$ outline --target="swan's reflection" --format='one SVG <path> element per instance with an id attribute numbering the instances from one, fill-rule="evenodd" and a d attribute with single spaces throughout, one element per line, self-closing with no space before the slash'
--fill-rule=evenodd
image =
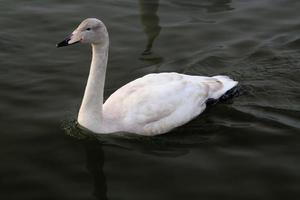
<path id="1" fill-rule="evenodd" d="M 159 0 L 150 0 L 152 1 L 146 0 L 139 0 L 141 22 L 143 26 L 144 31 L 147 36 L 147 43 L 145 49 L 142 54 L 143 56 L 150 55 L 152 52 L 152 47 L 155 39 L 159 34 L 161 30 L 161 28 L 159 25 L 159 17 L 157 14 L 158 9 L 159 5 Z"/>
<path id="2" fill-rule="evenodd" d="M 128 151 L 129 156 L 131 151 L 139 151 L 147 155 L 151 155 L 161 157 L 175 157 L 182 156 L 188 153 L 189 149 L 183 148 L 167 147 L 166 142 L 155 142 L 155 139 L 151 144 L 151 139 L 146 138 L 142 137 L 139 139 L 135 139 L 117 136 L 115 137 L 110 137 L 104 138 L 105 143 L 109 142 L 108 146 L 111 146 L 112 148 L 116 148 L 116 151 L 120 150 L 124 151 Z M 102 141 L 104 140 L 101 136 L 98 138 L 88 138 L 83 141 L 83 144 L 86 151 L 86 166 L 93 180 L 93 195 L 96 199 L 101 200 L 107 200 L 107 189 L 106 178 L 103 169 L 104 164 L 105 160 Z"/>
<path id="3" fill-rule="evenodd" d="M 165 157 L 172 158 L 184 156 L 190 152 L 190 148 L 206 142 L 207 142 L 207 137 L 197 134 L 190 134 L 188 138 L 192 138 L 193 139 L 183 140 L 183 136 L 186 135 L 186 130 L 178 130 L 168 136 L 157 136 L 152 138 L 133 135 L 124 136 L 116 135 L 99 135 L 87 136 L 84 140 L 82 137 L 82 143 L 86 152 L 86 166 L 93 181 L 93 196 L 99 200 L 107 200 L 107 183 L 103 168 L 104 167 L 105 159 L 103 147 L 110 148 L 114 153 L 119 154 L 119 152 L 125 153 L 127 159 L 131 159 L 136 161 L 136 151 L 141 152 L 147 161 L 149 157 L 156 157 L 160 158 Z M 121 160 L 122 166 L 126 169 L 126 162 Z M 112 167 L 111 171 L 114 171 L 114 167 L 118 170 L 118 166 L 110 166 Z M 143 163 L 143 160 L 138 160 L 139 163 Z M 141 182 L 141 184 L 147 184 L 147 182 Z M 192 141 L 197 141 L 194 145 Z M 126 187 L 126 182 L 124 182 L 124 187 Z M 185 134 L 181 133 L 185 131 Z M 127 173 L 125 169 L 124 173 Z"/>
<path id="4" fill-rule="evenodd" d="M 93 189 L 94 187 L 93 195 L 99 200 L 107 200 L 107 189 L 106 178 L 103 171 L 103 167 L 105 158 L 104 157 L 104 153 L 102 148 L 102 144 L 96 140 L 92 139 L 87 139 L 84 143 L 86 154 L 87 168 L 91 175 L 93 179 L 94 185 Z"/>

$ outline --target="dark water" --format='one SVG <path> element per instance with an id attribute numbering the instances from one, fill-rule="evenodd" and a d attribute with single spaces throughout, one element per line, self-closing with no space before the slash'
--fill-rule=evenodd
<path id="1" fill-rule="evenodd" d="M 1 129 L 0 152 L 0 200 L 7 200 L 59 200 L 128 199 L 132 200 L 223 199 L 300 199 L 300 193 L 300 88 L 300 1 L 296 0 L 152 0 L 127 1 L 115 0 L 93 1 L 29 0 L 0 1 L 0 112 Z M 83 18 L 96 17 L 102 19 L 108 27 L 111 41 L 110 56 L 106 84 L 106 97 L 125 83 L 148 73 L 170 71 L 199 75 L 227 74 L 240 82 L 248 92 L 233 101 L 211 107 L 202 115 L 190 123 L 166 135 L 152 138 L 134 137 L 87 137 L 74 125 L 88 74 L 90 58 L 90 48 L 85 45 L 56 49 L 55 45 L 74 29 Z"/>

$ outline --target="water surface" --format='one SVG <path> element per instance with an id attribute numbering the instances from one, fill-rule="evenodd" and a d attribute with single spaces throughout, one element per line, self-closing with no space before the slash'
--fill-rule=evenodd
<path id="1" fill-rule="evenodd" d="M 296 0 L 186 0 L 142 0 L 136 1 L 120 0 L 84 1 L 75 0 L 71 2 L 56 0 L 36 1 L 11 0 L 0 2 L 0 83 L 1 87 L 0 100 L 1 135 L 0 146 L 0 199 L 7 200 L 28 199 L 63 200 L 123 199 L 151 200 L 202 199 L 298 199 L 300 195 L 300 103 L 299 89 L 300 85 L 300 23 L 300 2 Z M 108 27 L 111 41 L 105 93 L 106 98 L 118 88 L 131 80 L 149 73 L 174 71 L 194 75 L 209 75 L 226 74 L 239 81 L 248 92 L 230 102 L 213 106 L 192 122 L 165 135 L 151 138 L 135 137 L 87 137 L 74 125 L 88 74 L 90 58 L 90 47 L 85 45 L 56 49 L 55 45 L 73 30 L 86 17 L 96 17 L 102 19 Z"/>

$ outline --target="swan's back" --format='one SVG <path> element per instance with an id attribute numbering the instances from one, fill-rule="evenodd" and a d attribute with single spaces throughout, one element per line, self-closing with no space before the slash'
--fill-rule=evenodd
<path id="1" fill-rule="evenodd" d="M 107 120 L 117 122 L 118 129 L 129 132 L 137 133 L 145 135 L 154 135 L 164 133 L 191 120 L 198 115 L 205 109 L 207 100 L 211 98 L 216 99 L 220 98 L 227 91 L 238 84 L 226 76 L 204 77 L 200 76 L 193 76 L 175 73 L 160 73 L 158 74 L 149 74 L 141 78 L 135 80 L 123 86 L 110 96 L 105 103 L 103 109 L 103 114 Z"/>

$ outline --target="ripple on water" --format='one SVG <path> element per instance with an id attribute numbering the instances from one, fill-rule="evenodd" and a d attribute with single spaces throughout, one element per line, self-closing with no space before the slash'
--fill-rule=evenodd
<path id="1" fill-rule="evenodd" d="M 82 1 L 63 2 L 59 0 L 44 1 L 0 0 L 1 29 L 0 38 L 1 131 L 0 152 L 1 162 L 0 199 L 95 199 L 246 199 L 297 199 L 299 195 L 300 166 L 299 159 L 300 66 L 299 37 L 300 33 L 299 16 L 300 0 L 255 0 L 251 1 L 215 0 L 152 0 L 127 1 L 122 0 Z M 56 50 L 55 44 L 66 36 L 82 19 L 93 16 L 102 19 L 108 26 L 111 42 L 105 97 L 126 83 L 147 73 L 173 71 L 196 75 L 208 75 L 225 74 L 239 81 L 247 92 L 231 101 L 209 107 L 201 116 L 168 134 L 155 137 L 144 137 L 129 135 L 92 135 L 77 127 L 76 117 L 86 81 L 90 59 L 89 47 L 85 45 Z M 153 36 L 152 47 L 147 56 L 142 55 Z"/>

